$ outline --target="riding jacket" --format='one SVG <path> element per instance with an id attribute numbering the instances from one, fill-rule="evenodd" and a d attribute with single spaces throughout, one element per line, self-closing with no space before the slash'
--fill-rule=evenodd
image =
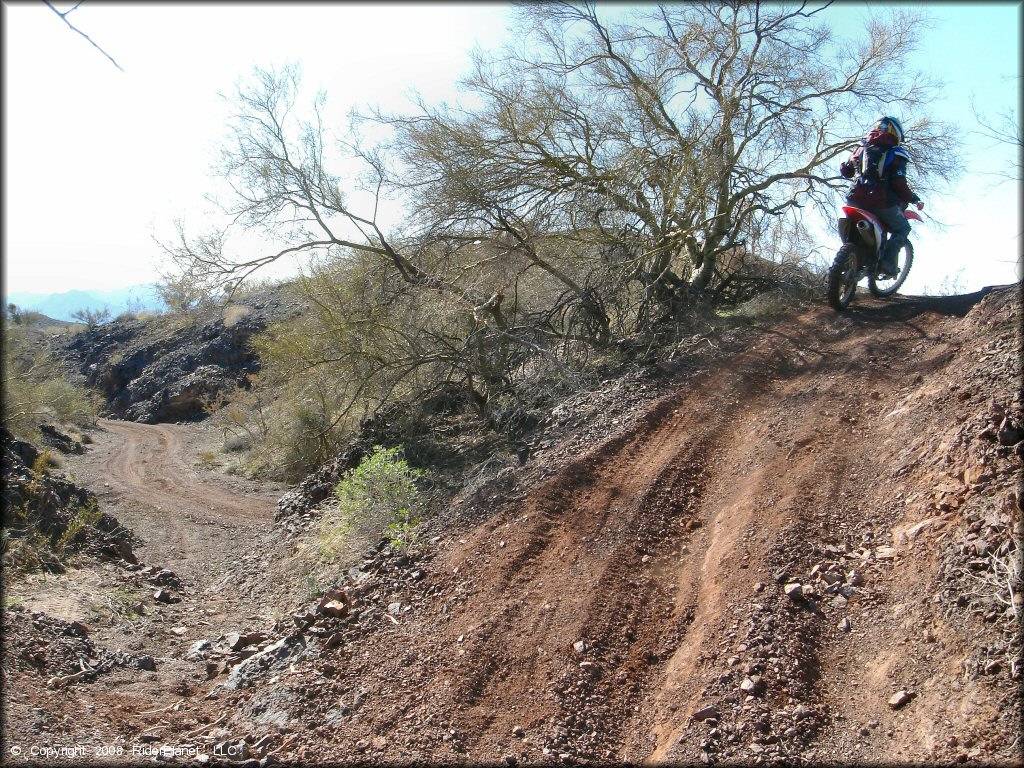
<path id="1" fill-rule="evenodd" d="M 840 173 L 845 178 L 851 179 L 857 176 L 857 181 L 846 197 L 853 206 L 875 210 L 897 206 L 904 208 L 911 203 L 917 202 L 921 199 L 910 189 L 906 179 L 906 167 L 911 158 L 906 149 L 896 145 L 896 138 L 880 131 L 872 131 L 860 144 L 850 157 L 840 165 Z"/>

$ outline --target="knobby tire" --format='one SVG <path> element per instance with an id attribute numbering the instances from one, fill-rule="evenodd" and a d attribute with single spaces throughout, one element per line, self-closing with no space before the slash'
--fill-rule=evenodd
<path id="1" fill-rule="evenodd" d="M 850 304 L 856 290 L 858 268 L 855 247 L 849 243 L 842 246 L 838 252 L 828 274 L 827 297 L 830 305 L 837 311 L 842 311 Z"/>
<path id="2" fill-rule="evenodd" d="M 904 257 L 897 277 L 891 280 L 879 280 L 874 274 L 870 275 L 868 284 L 869 290 L 873 296 L 880 297 L 892 296 L 905 283 L 913 262 L 913 247 L 908 240 L 902 250 Z"/>

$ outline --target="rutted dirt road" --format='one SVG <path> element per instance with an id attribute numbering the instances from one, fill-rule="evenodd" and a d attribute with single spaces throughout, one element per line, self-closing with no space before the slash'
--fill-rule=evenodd
<path id="1" fill-rule="evenodd" d="M 194 468 L 198 458 L 185 450 L 190 427 L 177 425 L 149 425 L 101 419 L 100 428 L 110 434 L 110 440 L 96 446 L 98 463 L 95 469 L 97 477 L 106 477 L 120 494 L 137 502 L 155 506 L 181 507 L 185 505 L 205 507 L 218 516 L 265 519 L 273 515 L 276 494 L 261 494 L 253 483 L 241 484 L 207 472 L 201 477 Z"/>
<path id="2" fill-rule="evenodd" d="M 545 435 L 525 466 L 504 469 L 492 489 L 466 499 L 456 527 L 434 528 L 424 555 L 410 560 L 385 550 L 364 558 L 358 572 L 335 572 L 352 612 L 336 616 L 311 608 L 292 617 L 222 581 L 239 575 L 233 565 L 266 542 L 275 492 L 194 469 L 192 428 L 103 422 L 103 435 L 76 469 L 83 484 L 107 490 L 119 517 L 142 536 L 141 559 L 181 570 L 184 603 L 160 607 L 145 619 L 96 631 L 106 646 L 127 636 L 165 655 L 149 678 L 122 671 L 68 692 L 29 696 L 15 704 L 23 728 L 36 705 L 72 717 L 49 729 L 68 742 L 102 712 L 104 737 L 131 744 L 150 732 L 170 746 L 243 739 L 261 754 L 292 761 L 568 762 L 765 762 L 1013 761 L 1020 722 L 1020 606 L 1002 586 L 1021 528 L 1017 487 L 1021 463 L 1007 437 L 1007 413 L 1020 420 L 1019 294 L 1008 288 L 985 296 L 860 302 L 843 316 L 815 306 L 740 336 L 750 343 L 679 369 L 667 393 L 639 408 L 624 389 L 616 410 L 580 412 L 579 428 Z M 181 656 L 194 638 L 271 624 L 270 653 L 230 687 Z M 281 577 L 255 569 L 253 583 Z M 185 629 L 180 640 L 166 634 L 173 623 Z"/>
<path id="3" fill-rule="evenodd" d="M 298 659 L 267 672 L 276 683 L 231 693 L 236 733 L 253 730 L 255 714 L 270 712 L 300 738 L 280 738 L 281 757 L 302 760 L 573 762 L 582 761 L 757 762 L 771 759 L 817 762 L 970 759 L 1012 761 L 1020 711 L 1014 694 L 1021 670 L 1008 661 L 1021 645 L 1005 594 L 963 595 L 940 578 L 939 561 L 985 546 L 1009 556 L 1009 532 L 1021 520 L 1014 489 L 1021 462 L 980 432 L 991 419 L 990 398 L 1015 409 L 1019 303 L 1005 290 L 974 316 L 964 317 L 982 297 L 863 302 L 844 316 L 816 307 L 755 334 L 749 347 L 686 378 L 669 394 L 633 414 L 600 444 L 572 436 L 538 453 L 468 518 L 482 521 L 441 535 L 425 558 L 407 565 L 380 557 L 363 564 L 372 575 L 342 582 L 361 608 L 357 623 L 315 618 Z M 970 530 L 989 530 L 990 541 L 972 543 Z M 980 664 L 991 676 L 963 675 Z"/>
<path id="4" fill-rule="evenodd" d="M 190 645 L 202 638 L 214 638 L 241 627 L 272 623 L 275 609 L 232 581 L 240 560 L 251 553 L 272 525 L 274 508 L 280 488 L 219 474 L 204 466 L 200 456 L 207 455 L 217 436 L 199 425 L 146 425 L 103 419 L 91 434 L 93 441 L 84 455 L 64 457 L 65 472 L 98 495 L 101 507 L 116 516 L 138 539 L 134 551 L 144 569 L 128 570 L 123 564 L 89 563 L 59 575 L 38 576 L 11 587 L 7 601 L 90 627 L 89 640 L 104 648 L 155 659 L 153 669 L 121 668 L 71 692 L 47 690 L 41 679 L 34 685 L 18 686 L 5 697 L 6 743 L 25 746 L 42 745 L 85 748 L 85 757 L 120 757 L 134 763 L 152 755 L 130 752 L 151 745 L 145 736 L 185 735 L 199 723 L 181 703 L 196 693 L 207 677 L 202 666 L 183 658 Z M 153 599 L 161 587 L 171 594 L 170 604 Z M 109 747 L 128 750 L 108 755 L 95 751 Z M 142 714 L 161 709 L 160 717 Z M 149 573 L 168 570 L 171 576 Z"/>
<path id="5" fill-rule="evenodd" d="M 222 572 L 254 545 L 255 537 L 270 528 L 280 488 L 217 473 L 203 466 L 200 456 L 210 454 L 213 436 L 208 429 L 195 425 L 147 425 L 101 418 L 90 452 L 70 464 L 84 485 L 97 491 L 103 500 L 112 501 L 121 521 L 141 537 L 145 545 L 136 552 L 144 562 L 160 563 L 183 576 L 191 578 L 196 589 L 205 589 L 213 575 Z"/>

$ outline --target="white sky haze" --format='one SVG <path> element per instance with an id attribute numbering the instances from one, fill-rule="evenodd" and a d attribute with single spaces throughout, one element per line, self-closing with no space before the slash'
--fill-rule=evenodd
<path id="1" fill-rule="evenodd" d="M 227 107 L 217 92 L 227 92 L 256 65 L 267 67 L 294 61 L 302 66 L 305 86 L 325 89 L 331 114 L 340 124 L 348 110 L 374 104 L 402 112 L 414 88 L 429 102 L 457 99 L 456 80 L 468 70 L 470 47 L 495 48 L 507 40 L 513 11 L 506 4 L 192 3 L 103 3 L 86 1 L 69 18 L 119 62 L 122 73 L 40 1 L 4 2 L 4 245 L 5 291 L 61 292 L 66 290 L 115 288 L 155 280 L 159 250 L 151 236 L 170 234 L 175 217 L 200 218 L 211 183 L 208 171 L 224 132 Z M 1019 184 L 983 174 L 1011 168 L 1015 150 L 992 146 L 967 132 L 976 129 L 969 100 L 992 117 L 1017 106 L 1020 70 L 1020 3 L 959 4 L 922 4 L 937 19 L 919 63 L 950 82 L 936 116 L 963 122 L 965 154 L 973 171 L 943 200 L 927 200 L 927 210 L 950 226 L 940 233 L 918 224 L 913 235 L 917 259 L 905 291 L 934 290 L 961 270 L 960 287 L 969 290 L 1016 279 L 1021 243 Z M 867 3 L 846 3 L 835 9 L 843 23 L 866 16 Z M 834 249 L 825 232 L 822 242 L 808 245 Z"/>

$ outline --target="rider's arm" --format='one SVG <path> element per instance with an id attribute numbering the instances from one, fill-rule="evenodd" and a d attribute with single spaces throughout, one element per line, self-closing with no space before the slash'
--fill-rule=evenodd
<path id="1" fill-rule="evenodd" d="M 862 151 L 862 147 L 858 147 L 847 160 L 840 164 L 840 172 L 843 177 L 849 179 L 854 177 L 860 164 L 859 159 Z"/>
<path id="2" fill-rule="evenodd" d="M 890 187 L 899 199 L 905 204 L 915 203 L 920 202 L 920 198 L 910 189 L 906 179 L 906 169 L 907 163 L 905 159 L 899 157 L 895 159 L 890 179 Z"/>

